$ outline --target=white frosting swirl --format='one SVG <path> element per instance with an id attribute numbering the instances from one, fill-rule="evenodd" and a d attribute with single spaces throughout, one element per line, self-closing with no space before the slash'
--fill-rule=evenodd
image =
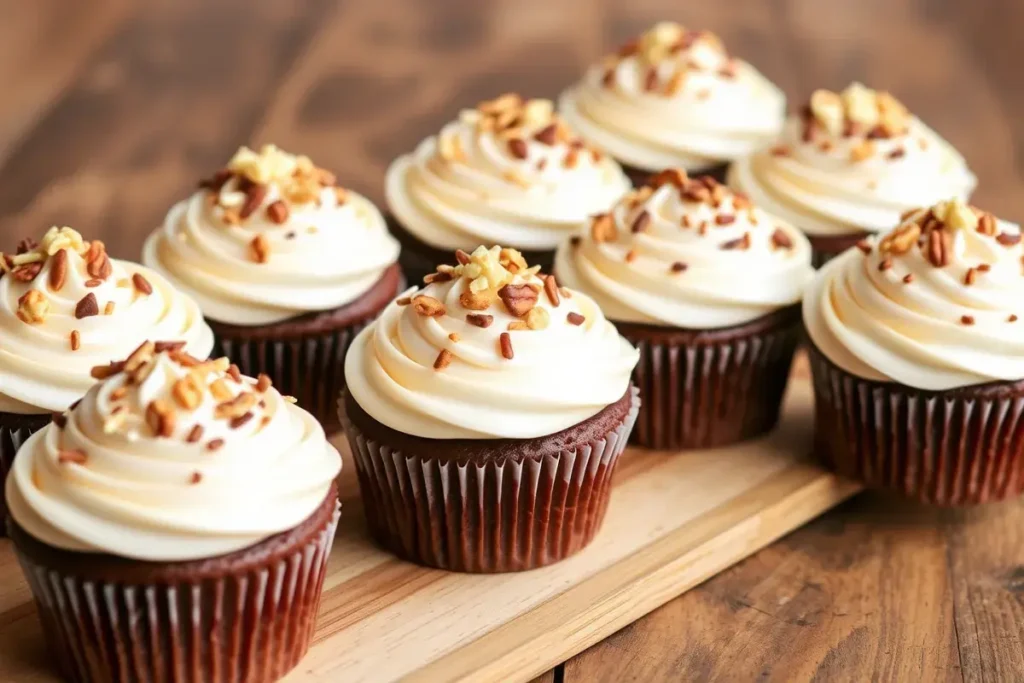
<path id="1" fill-rule="evenodd" d="M 908 115 L 905 128 L 890 136 L 877 138 L 869 126 L 830 130 L 820 125 L 811 125 L 809 116 L 801 115 L 788 118 L 777 144 L 734 162 L 729 171 L 729 184 L 745 192 L 764 209 L 816 237 L 883 231 L 896 224 L 904 211 L 951 197 L 968 198 L 976 185 L 976 180 L 963 158 L 952 146 L 917 118 Z"/>
<path id="2" fill-rule="evenodd" d="M 54 423 L 31 437 L 19 451 L 6 485 L 7 502 L 14 520 L 27 532 L 44 543 L 67 550 L 104 553 L 147 561 L 180 561 L 208 558 L 243 549 L 300 524 L 322 504 L 342 464 L 338 452 L 327 442 L 323 430 L 310 414 L 286 402 L 273 387 L 257 394 L 262 404 L 253 408 L 253 417 L 238 427 L 217 414 L 219 403 L 208 392 L 192 411 L 177 409 L 177 420 L 167 436 L 157 436 L 145 416 L 153 400 L 175 405 L 171 387 L 195 370 L 178 364 L 166 353 L 156 354 L 151 374 L 135 386 L 123 372 L 95 386 L 67 417 L 64 429 Z M 219 379 L 231 397 L 258 391 L 247 377 L 240 384 L 218 371 L 206 379 Z M 203 428 L 202 437 L 192 443 L 188 440 L 197 424 Z"/>
<path id="3" fill-rule="evenodd" d="M 485 310 L 467 309 L 459 299 L 471 284 L 467 276 L 430 284 L 418 293 L 411 289 L 405 297 L 426 295 L 444 304 L 444 313 L 435 316 L 421 315 L 414 304 L 391 303 L 376 322 L 361 333 L 352 344 L 346 360 L 345 375 L 348 388 L 358 405 L 377 421 L 400 432 L 426 438 L 451 439 L 533 438 L 557 433 L 595 415 L 625 395 L 639 353 L 623 340 L 592 299 L 576 292 L 562 292 L 556 306 L 540 291 L 534 308 L 543 310 L 550 322 L 545 328 L 508 331 L 509 325 L 523 322 L 498 301 Z M 528 272 L 509 279 L 513 285 L 542 283 L 538 276 Z M 488 315 L 494 319 L 486 328 L 468 323 L 467 315 Z M 507 359 L 501 352 L 500 335 L 508 333 L 514 357 Z M 448 365 L 435 369 L 443 350 L 450 354 Z M 569 320 L 578 314 L 585 318 L 581 325 Z"/>
<path id="4" fill-rule="evenodd" d="M 562 243 L 556 257 L 556 274 L 566 286 L 588 293 L 612 320 L 684 328 L 711 329 L 743 324 L 800 301 L 812 275 L 810 243 L 797 229 L 772 217 L 708 177 L 688 180 L 682 171 L 674 171 L 676 182 L 657 181 L 624 197 L 607 216 L 599 216 L 587 224 L 576 239 Z M 670 177 L 674 172 L 665 172 L 657 178 Z M 601 230 L 601 222 L 613 230 Z"/>
<path id="5" fill-rule="evenodd" d="M 273 177 L 261 185 L 267 193 L 248 218 L 230 225 L 239 202 L 243 200 L 245 181 L 236 175 L 217 191 L 201 190 L 171 208 L 161 228 L 150 236 L 144 247 L 143 261 L 173 281 L 180 288 L 193 296 L 210 319 L 232 324 L 255 326 L 282 321 L 308 312 L 328 310 L 348 304 L 367 292 L 397 260 L 400 245 L 387 231 L 382 215 L 369 200 L 351 191 L 319 184 L 303 198 L 290 193 L 291 171 L 282 178 Z M 278 201 L 289 207 L 284 222 L 273 221 L 267 209 Z M 254 248 L 254 239 L 263 239 L 267 254 L 262 263 Z"/>
<path id="6" fill-rule="evenodd" d="M 678 165 L 691 171 L 705 169 L 746 155 L 773 140 L 784 122 L 785 95 L 750 64 L 729 56 L 716 37 L 708 33 L 687 31 L 673 24 L 660 24 L 642 38 L 638 47 L 590 68 L 579 83 L 561 94 L 558 110 L 583 137 L 623 163 L 649 171 Z M 651 34 L 666 31 L 661 43 Z"/>
<path id="7" fill-rule="evenodd" d="M 101 280 L 88 273 L 85 258 L 73 248 L 66 248 L 66 274 L 63 285 L 56 292 L 51 284 L 57 259 L 48 255 L 38 275 L 31 282 L 24 282 L 9 274 L 0 279 L 0 412 L 43 413 L 63 410 L 86 393 L 94 382 L 89 373 L 92 367 L 126 355 L 146 339 L 183 340 L 194 355 L 206 358 L 213 346 L 213 335 L 195 302 L 174 288 L 160 275 L 137 264 L 110 259 L 111 275 Z M 32 289 L 45 299 L 47 312 L 43 320 L 30 322 L 18 315 L 21 302 Z M 80 318 L 75 315 L 86 297 L 94 297 L 98 314 Z M 136 276 L 142 277 L 153 290 L 148 294 L 139 291 L 133 281 Z M 76 333 L 78 348 L 74 351 L 72 337 Z"/>
<path id="8" fill-rule="evenodd" d="M 463 112 L 458 120 L 447 124 L 438 136 L 425 139 L 412 154 L 397 157 L 388 170 L 385 189 L 388 206 L 403 227 L 425 243 L 439 249 L 472 248 L 479 244 L 508 244 L 524 250 L 551 250 L 587 215 L 608 208 L 630 185 L 616 161 L 582 146 L 551 113 L 550 103 L 539 99 L 524 103 L 516 96 L 504 96 L 511 107 L 540 112 L 501 120 L 513 122 L 508 128 L 495 127 L 494 120 L 502 115 L 490 115 L 477 110 Z M 558 137 L 546 142 L 536 139 L 537 134 L 552 126 Z M 512 150 L 519 143 L 523 144 L 519 156 Z"/>
<path id="9" fill-rule="evenodd" d="M 925 237 L 917 241 L 904 254 L 880 249 L 878 239 L 868 238 L 872 249 L 866 254 L 855 247 L 830 262 L 817 274 L 804 300 L 803 315 L 810 339 L 827 358 L 851 374 L 874 381 L 890 381 L 925 390 L 943 390 L 1000 380 L 1024 379 L 1024 256 L 1019 227 L 1000 222 L 995 235 L 984 234 L 971 227 L 951 230 L 948 264 L 936 267 Z M 901 228 L 921 222 L 928 211 L 920 211 L 910 216 Z"/>

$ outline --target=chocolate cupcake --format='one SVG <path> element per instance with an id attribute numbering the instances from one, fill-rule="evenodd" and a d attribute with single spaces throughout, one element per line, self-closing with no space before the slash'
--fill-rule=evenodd
<path id="1" fill-rule="evenodd" d="M 181 344 L 145 342 L 124 361 L 98 368 L 102 379 L 76 407 L 30 438 L 19 451 L 6 486 L 10 509 L 9 532 L 36 603 L 53 662 L 63 676 L 75 681 L 153 680 L 265 683 L 277 680 L 296 665 L 309 646 L 338 515 L 335 481 L 342 462 L 315 419 L 280 396 L 265 375 L 256 380 L 241 376 L 226 358 L 202 362 L 181 351 Z"/>
<path id="2" fill-rule="evenodd" d="M 829 467 L 872 487 L 891 490 L 924 502 L 945 505 L 974 504 L 1018 495 L 1024 487 L 1024 260 L 1020 229 L 955 199 L 908 213 L 900 225 L 880 240 L 873 237 L 828 263 L 818 274 L 803 303 L 803 313 L 809 339 L 816 405 L 816 451 Z"/>
<path id="3" fill-rule="evenodd" d="M 904 211 L 951 197 L 968 199 L 977 181 L 958 152 L 886 92 L 877 92 L 855 82 L 841 93 L 818 89 L 800 113 L 788 119 L 776 143 L 735 162 L 730 169 L 728 183 L 743 191 L 768 212 L 797 226 L 811 238 L 816 268 L 868 235 L 891 229 Z"/>
<path id="4" fill-rule="evenodd" d="M 599 529 L 609 500 L 612 476 L 640 407 L 629 377 L 638 357 L 589 297 L 564 289 L 529 265 L 516 250 L 478 247 L 471 255 L 458 251 L 459 266 L 440 266 L 423 290 L 411 290 L 387 308 L 376 323 L 356 337 L 345 365 L 348 390 L 341 403 L 342 420 L 354 455 L 370 531 L 381 545 L 406 559 L 428 566 L 463 572 L 505 572 L 526 570 L 556 562 L 584 548 Z"/>
<path id="5" fill-rule="evenodd" d="M 78 232 L 66 227 L 53 227 L 38 241 L 25 238 L 14 252 L 0 255 L 0 517 L 5 513 L 2 484 L 18 449 L 28 436 L 48 424 L 52 413 L 62 411 L 83 396 L 95 382 L 90 373 L 93 366 L 126 356 L 145 339 L 155 337 L 186 341 L 189 351 L 205 359 L 213 345 L 212 334 L 194 301 L 174 289 L 162 276 L 136 264 L 109 258 L 101 241 L 86 242 Z"/>
<path id="6" fill-rule="evenodd" d="M 667 167 L 681 167 L 689 171 L 709 174 L 723 181 L 727 163 L 771 142 L 777 135 L 784 121 L 785 99 L 783 93 L 748 63 L 730 55 L 719 38 L 708 31 L 691 30 L 671 22 L 661 22 L 587 70 L 580 82 L 561 94 L 558 110 L 585 140 L 608 152 L 622 164 L 636 187 L 642 186 L 650 174 Z"/>
<path id="7" fill-rule="evenodd" d="M 477 245 L 500 243 L 519 250 L 528 260 L 549 270 L 555 247 L 587 215 L 607 209 L 630 185 L 616 162 L 585 145 L 553 111 L 553 105 L 547 100 L 524 100 L 516 94 L 508 94 L 461 112 L 457 120 L 446 125 L 438 135 L 427 138 L 412 153 L 397 158 L 388 169 L 385 188 L 391 229 L 402 242 L 402 266 L 413 283 L 450 259 L 453 249 L 473 250 Z"/>
<path id="8" fill-rule="evenodd" d="M 172 207 L 161 228 L 146 241 L 143 262 L 158 270 L 198 301 L 216 336 L 216 354 L 229 356 L 246 375 L 268 374 L 285 392 L 293 395 L 329 429 L 336 426 L 335 402 L 343 380 L 340 369 L 352 337 L 379 313 L 403 286 L 397 259 L 400 246 L 388 233 L 381 213 L 366 198 L 336 185 L 335 177 L 303 156 L 293 156 L 268 144 L 258 154 L 243 146 L 223 170 L 201 183 L 199 191 Z"/>
<path id="9" fill-rule="evenodd" d="M 563 284 L 590 295 L 630 342 L 640 349 L 640 360 L 634 375 L 643 403 L 634 434 L 635 443 L 657 449 L 715 448 L 762 435 L 776 426 L 794 352 L 800 335 L 799 301 L 812 275 L 809 243 L 797 229 L 772 217 L 709 176 L 690 178 L 680 169 L 668 169 L 652 177 L 649 183 L 627 195 L 609 213 L 597 215 L 580 234 L 561 246 L 556 257 L 556 275 Z"/>

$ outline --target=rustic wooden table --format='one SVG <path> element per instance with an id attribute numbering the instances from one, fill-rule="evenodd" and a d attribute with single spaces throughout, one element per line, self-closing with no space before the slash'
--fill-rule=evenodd
<path id="1" fill-rule="evenodd" d="M 1024 219 L 1024 89 L 1018 87 L 1024 5 L 1016 0 L 757 0 L 681 3 L 670 0 L 405 0 L 276 2 L 177 0 L 76 2 L 0 0 L 0 234 L 5 244 L 58 223 L 101 237 L 118 257 L 137 257 L 143 236 L 199 177 L 218 167 L 240 143 L 270 141 L 311 155 L 356 190 L 380 200 L 383 170 L 391 159 L 440 127 L 459 107 L 506 90 L 553 97 L 589 61 L 657 19 L 671 18 L 719 32 L 733 51 L 753 62 L 798 101 L 817 86 L 842 87 L 854 78 L 891 90 L 963 151 L 980 177 L 976 203 L 1012 221 Z M 542 678 L 548 681 L 765 680 L 1024 680 L 1024 505 L 1014 502 L 963 512 L 922 509 L 866 493 L 583 653 Z"/>

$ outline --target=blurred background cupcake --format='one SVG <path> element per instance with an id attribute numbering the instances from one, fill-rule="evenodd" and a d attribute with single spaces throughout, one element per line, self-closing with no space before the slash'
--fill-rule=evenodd
<path id="1" fill-rule="evenodd" d="M 338 514 L 335 480 L 342 462 L 315 419 L 279 394 L 265 376 L 255 379 L 237 375 L 226 358 L 203 362 L 181 351 L 181 344 L 146 342 L 124 360 L 96 369 L 103 379 L 68 413 L 29 439 L 20 450 L 7 483 L 10 536 L 36 601 L 51 657 L 65 678 L 78 681 L 122 681 L 128 665 L 134 680 L 184 680 L 179 667 L 187 661 L 190 680 L 271 682 L 296 665 L 309 645 Z M 90 618 L 83 620 L 78 605 L 88 605 Z"/>
<path id="2" fill-rule="evenodd" d="M 799 227 L 811 237 L 816 267 L 850 247 L 867 235 L 892 228 L 904 211 L 953 197 L 968 199 L 977 182 L 959 153 L 888 93 L 870 89 L 856 82 L 840 93 L 817 89 L 801 112 L 789 118 L 777 142 L 735 162 L 729 172 L 729 184 L 747 194 L 768 212 Z"/>
<path id="3" fill-rule="evenodd" d="M 1024 490 L 1024 270 L 1024 248 L 1019 227 L 997 221 L 993 216 L 955 199 L 909 213 L 900 225 L 880 240 L 873 237 L 828 263 L 818 274 L 804 301 L 803 312 L 809 338 L 816 402 L 816 452 L 830 466 L 873 487 L 890 489 L 925 502 L 954 505 L 984 502 L 1014 496 Z"/>
<path id="4" fill-rule="evenodd" d="M 580 82 L 562 93 L 558 110 L 586 141 L 609 153 L 621 163 L 635 186 L 641 185 L 649 174 L 668 167 L 681 167 L 690 172 L 701 171 L 723 181 L 727 163 L 771 142 L 782 128 L 785 112 L 785 95 L 750 64 L 729 54 L 720 39 L 709 31 L 692 30 L 671 22 L 661 22 L 588 69 Z"/>
<path id="5" fill-rule="evenodd" d="M 342 401 L 343 421 L 354 454 L 369 528 L 380 544 L 402 557 L 424 565 L 466 572 L 501 572 L 525 570 L 556 562 L 588 545 L 602 523 L 610 495 L 612 476 L 640 407 L 629 378 L 638 356 L 589 297 L 559 287 L 515 250 L 479 247 L 471 255 L 458 251 L 458 265 L 441 266 L 422 290 L 411 290 L 388 307 L 377 322 L 356 338 L 346 363 L 347 392 Z"/>
<path id="6" fill-rule="evenodd" d="M 722 446 L 765 433 L 776 425 L 800 329 L 800 300 L 812 274 L 809 242 L 796 228 L 774 218 L 709 176 L 690 178 L 679 168 L 659 172 L 646 184 L 623 198 L 609 213 L 596 216 L 580 234 L 559 247 L 555 272 L 562 284 L 591 296 L 624 336 L 641 350 L 634 377 L 643 401 L 633 440 L 651 448 L 676 449 Z"/>
<path id="7" fill-rule="evenodd" d="M 462 112 L 437 135 L 426 138 L 412 153 L 398 157 L 387 170 L 385 193 L 392 220 L 390 226 L 403 245 L 402 264 L 411 282 L 419 282 L 439 264 L 448 262 L 454 249 L 471 251 L 479 245 L 501 244 L 520 250 L 530 262 L 549 270 L 555 247 L 586 215 L 605 210 L 630 187 L 617 162 L 588 146 L 554 113 L 551 101 L 536 99 L 526 100 L 515 94 L 506 94 Z"/>
<path id="8" fill-rule="evenodd" d="M 2 483 L 18 448 L 29 435 L 49 423 L 54 412 L 62 412 L 84 395 L 95 382 L 90 373 L 93 367 L 125 356 L 147 338 L 185 341 L 190 352 L 205 359 L 213 346 L 213 336 L 194 301 L 171 286 L 162 276 L 137 264 L 108 258 L 103 241 L 85 241 L 75 229 L 52 227 L 39 240 L 23 239 L 15 251 L 0 254 L 0 518 L 5 512 Z"/>
<path id="9" fill-rule="evenodd" d="M 380 312 L 403 286 L 398 260 L 399 244 L 388 234 L 382 215 L 368 199 L 337 185 L 333 174 L 315 166 L 308 157 L 292 155 L 267 144 L 257 153 L 243 146 L 224 168 L 200 183 L 200 190 L 171 208 L 162 226 L 145 241 L 143 260 L 197 300 L 217 337 L 215 355 L 227 355 L 248 375 L 267 374 L 287 393 L 291 394 L 329 428 L 336 427 L 335 402 L 343 381 L 340 366 L 353 336 Z"/>

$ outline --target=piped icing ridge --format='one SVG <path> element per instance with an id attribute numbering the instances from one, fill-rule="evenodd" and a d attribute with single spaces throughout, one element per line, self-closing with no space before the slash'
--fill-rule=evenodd
<path id="1" fill-rule="evenodd" d="M 710 32 L 693 30 L 672 22 L 661 22 L 587 70 L 580 82 L 563 93 L 558 104 L 561 114 L 588 140 L 624 163 L 647 171 L 679 166 L 692 171 L 705 169 L 745 155 L 775 139 L 784 121 L 785 95 L 751 65 L 729 54 L 719 37 Z"/>
<path id="2" fill-rule="evenodd" d="M 528 99 L 510 93 L 460 112 L 458 119 L 445 125 L 438 135 L 423 140 L 413 153 L 398 157 L 388 169 L 385 188 L 388 206 L 402 226 L 426 244 L 442 249 L 471 248 L 479 244 L 505 243 L 524 250 L 550 250 L 587 215 L 608 208 L 630 185 L 616 162 L 583 142 L 554 111 L 550 100 Z"/>
<path id="3" fill-rule="evenodd" d="M 145 342 L 124 360 L 95 368 L 93 374 L 100 380 L 81 401 L 27 441 L 18 452 L 6 488 L 8 507 L 19 526 L 48 545 L 73 551 L 96 552 L 150 561 L 175 561 L 208 558 L 242 549 L 301 523 L 321 505 L 342 462 L 315 419 L 279 394 L 266 376 L 246 378 L 225 358 L 203 362 L 185 352 L 181 343 Z"/>
<path id="4" fill-rule="evenodd" d="M 533 438 L 553 434 L 590 418 L 625 395 L 639 353 L 622 338 L 591 298 L 558 285 L 554 277 L 529 266 L 517 250 L 479 247 L 471 254 L 456 252 L 457 265 L 443 265 L 426 278 L 425 288 L 410 290 L 386 308 L 378 320 L 359 334 L 350 348 L 345 367 L 347 387 L 360 407 L 376 420 L 400 432 L 426 438 L 453 439 Z"/>
<path id="5" fill-rule="evenodd" d="M 896 228 L 882 237 L 872 237 L 830 262 L 818 273 L 803 302 L 804 319 L 811 341 L 836 365 L 857 376 L 878 381 L 891 381 L 926 390 L 944 390 L 996 381 L 1024 379 L 1024 247 L 1019 226 L 1006 223 L 956 198 L 922 209 L 910 210 Z"/>
<path id="6" fill-rule="evenodd" d="M 722 328 L 749 322 L 784 307 L 798 303 L 813 274 L 810 244 L 799 230 L 756 207 L 744 194 L 732 191 L 709 176 L 690 178 L 682 169 L 667 169 L 651 177 L 647 184 L 626 195 L 610 212 L 595 215 L 575 237 L 560 246 L 556 259 L 556 272 L 566 285 L 590 295 L 612 320 L 694 329 Z"/>
<path id="7" fill-rule="evenodd" d="M 196 303 L 155 272 L 134 263 L 110 259 L 101 240 L 85 241 L 79 232 L 67 227 L 51 227 L 39 241 L 23 239 L 15 253 L 0 254 L 0 412 L 41 413 L 63 410 L 92 387 L 91 367 L 128 353 L 143 340 L 154 336 L 185 341 L 190 351 L 202 358 L 210 353 L 214 338 Z"/>
<path id="8" fill-rule="evenodd" d="M 815 91 L 802 111 L 788 119 L 777 142 L 737 161 L 729 170 L 729 184 L 749 194 L 751 198 L 769 212 L 796 225 L 809 234 L 826 236 L 887 230 L 898 221 L 901 212 L 951 197 L 967 200 L 977 182 L 961 155 L 889 93 L 873 90 L 855 82 L 840 93 L 824 90 Z"/>
<path id="9" fill-rule="evenodd" d="M 318 167 L 307 157 L 290 154 L 268 144 L 258 152 L 242 146 L 225 167 L 201 182 L 199 190 L 170 209 L 161 228 L 153 233 L 144 246 L 144 263 L 159 271 L 197 300 L 208 318 L 226 323 L 253 326 L 278 322 L 310 312 L 329 310 L 352 302 L 370 289 L 398 259 L 399 243 L 388 233 L 382 215 L 367 198 L 339 186 L 333 173 Z"/>

